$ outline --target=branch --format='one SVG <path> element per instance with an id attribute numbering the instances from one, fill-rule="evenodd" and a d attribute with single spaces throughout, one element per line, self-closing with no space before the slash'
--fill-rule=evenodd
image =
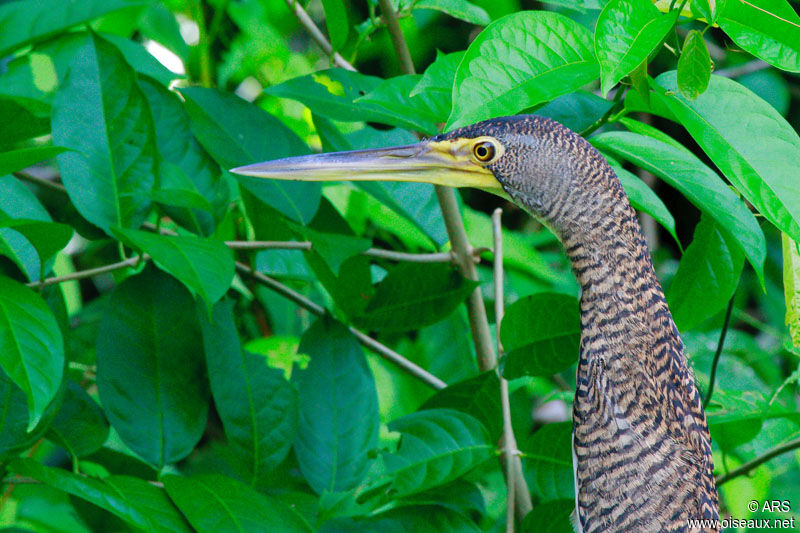
<path id="1" fill-rule="evenodd" d="M 335 64 L 340 67 L 352 71 L 356 71 L 355 67 L 337 52 L 333 51 L 333 48 L 331 44 L 307 13 L 300 3 L 295 0 L 285 0 L 288 7 L 293 10 L 300 23 L 303 25 L 313 39 L 323 50 L 326 54 L 332 57 Z"/>
<path id="2" fill-rule="evenodd" d="M 371 248 L 361 253 L 365 256 L 404 262 L 430 263 L 453 262 L 454 258 L 453 254 L 449 252 L 435 253 L 411 253 L 375 248 Z M 313 246 L 311 242 L 307 241 L 227 241 L 226 244 L 229 248 L 239 250 L 293 249 L 307 251 L 311 250 Z M 474 259 L 472 260 L 477 260 L 478 254 L 484 250 L 475 250 Z"/>
<path id="3" fill-rule="evenodd" d="M 25 172 L 14 172 L 13 175 L 19 179 L 60 193 L 67 194 L 66 188 L 59 183 L 32 175 Z"/>
<path id="4" fill-rule="evenodd" d="M 136 264 L 150 260 L 150 258 L 146 253 L 145 255 L 132 257 L 119 262 L 91 269 L 75 272 L 61 276 L 50 277 L 40 281 L 27 283 L 27 287 L 37 288 L 69 281 L 78 280 L 121 269 L 135 266 Z"/>
<path id="5" fill-rule="evenodd" d="M 781 445 L 752 460 L 745 463 L 736 469 L 732 471 L 717 477 L 716 481 L 717 487 L 735 478 L 743 475 L 774 458 L 784 453 L 800 448 L 800 437 Z"/>
<path id="6" fill-rule="evenodd" d="M 407 74 L 415 74 L 415 70 L 413 62 L 410 55 L 409 49 L 403 35 L 399 25 L 398 20 L 389 0 L 379 0 L 379 4 L 382 16 L 387 26 L 396 54 L 401 65 L 401 69 Z"/>
<path id="7" fill-rule="evenodd" d="M 713 360 L 709 380 L 709 387 L 705 398 L 703 402 L 703 406 L 705 409 L 710 401 L 714 390 L 716 375 L 718 364 L 723 349 L 726 336 L 730 323 L 732 311 L 734 306 L 735 293 L 733 294 L 728 304 L 725 316 L 716 351 Z"/>
<path id="8" fill-rule="evenodd" d="M 524 517 L 532 508 L 529 490 L 523 474 L 518 450 L 512 425 L 508 381 L 499 374 L 499 370 L 496 366 L 500 383 L 501 404 L 503 419 L 503 450 L 506 473 L 507 494 L 506 533 L 513 533 L 514 528 L 515 506 L 519 506 L 520 517 Z M 504 313 L 504 285 L 501 218 L 502 209 L 497 208 L 492 215 L 494 255 L 493 261 L 496 335 L 497 354 L 503 354 L 503 349 L 500 337 L 500 326 Z"/>
<path id="9" fill-rule="evenodd" d="M 353 327 L 348 326 L 348 328 L 361 344 L 397 366 L 409 374 L 437 390 L 445 388 L 447 384 L 440 379 L 383 344 Z M 317 316 L 321 316 L 327 313 L 325 309 L 296 291 L 272 278 L 254 270 L 238 261 L 236 267 L 237 271 L 266 286 Z"/>

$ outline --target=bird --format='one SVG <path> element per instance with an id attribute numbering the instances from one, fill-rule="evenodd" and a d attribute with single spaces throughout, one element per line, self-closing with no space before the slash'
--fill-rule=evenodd
<path id="1" fill-rule="evenodd" d="M 718 531 L 719 507 L 714 477 L 711 440 L 701 398 L 637 219 L 617 176 L 606 160 L 586 139 L 550 118 L 534 115 L 517 115 L 486 120 L 425 139 L 415 144 L 396 147 L 306 155 L 253 164 L 231 170 L 235 173 L 263 178 L 318 181 L 347 180 L 407 181 L 483 189 L 514 202 L 553 231 L 561 242 L 580 287 L 580 343 L 573 408 L 572 449 L 576 495 L 573 525 L 577 532 Z M 703 526 L 690 528 L 689 520 L 705 520 Z"/>

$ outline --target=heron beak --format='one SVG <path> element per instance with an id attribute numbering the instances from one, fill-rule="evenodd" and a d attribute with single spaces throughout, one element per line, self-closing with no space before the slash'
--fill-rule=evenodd
<path id="1" fill-rule="evenodd" d="M 501 185 L 490 170 L 474 162 L 470 157 L 466 138 L 442 141 L 423 141 L 417 144 L 387 148 L 316 154 L 269 161 L 235 168 L 231 172 L 243 175 L 263 178 L 310 181 L 335 181 L 339 180 L 416 182 L 455 187 L 469 187 L 481 189 L 508 198 Z"/>

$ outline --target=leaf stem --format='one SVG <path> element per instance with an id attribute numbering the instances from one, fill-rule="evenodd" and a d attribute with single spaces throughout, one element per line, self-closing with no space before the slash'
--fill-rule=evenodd
<path id="1" fill-rule="evenodd" d="M 200 80 L 203 87 L 209 88 L 213 86 L 212 64 L 210 54 L 210 44 L 205 19 L 202 0 L 194 0 L 191 4 L 191 12 L 194 20 L 198 27 L 199 39 L 197 44 L 199 53 L 200 75 Z"/>
<path id="2" fill-rule="evenodd" d="M 798 438 L 778 446 L 773 449 L 754 459 L 743 464 L 739 467 L 725 474 L 721 475 L 716 478 L 716 484 L 719 486 L 735 478 L 746 474 L 752 470 L 774 458 L 787 452 L 800 448 L 800 438 Z"/>
<path id="3" fill-rule="evenodd" d="M 400 354 L 352 326 L 347 326 L 350 331 L 362 345 L 368 348 L 397 366 L 409 374 L 435 389 L 439 390 L 444 388 L 448 385 L 440 379 L 404 357 Z M 240 262 L 236 262 L 237 271 L 266 286 L 317 316 L 322 316 L 326 313 L 326 309 L 285 285 L 272 278 L 254 270 Z"/>
<path id="4" fill-rule="evenodd" d="M 587 128 L 580 132 L 580 135 L 585 138 L 609 121 L 610 117 L 618 112 L 622 105 L 622 97 L 626 91 L 623 87 L 619 87 L 616 92 L 612 101 L 612 106 L 597 120 Z"/>
<path id="5" fill-rule="evenodd" d="M 703 407 L 706 408 L 712 396 L 714 389 L 718 363 L 723 349 L 726 336 L 730 323 L 735 297 L 735 293 L 733 294 L 728 304 L 716 351 L 712 363 L 709 380 L 709 387 L 705 398 L 703 402 Z"/>
<path id="6" fill-rule="evenodd" d="M 415 74 L 415 68 L 411 58 L 408 46 L 400 28 L 396 14 L 393 9 L 390 0 L 378 0 L 382 16 L 389 32 L 394 49 L 404 73 L 409 74 Z"/>
<path id="7" fill-rule="evenodd" d="M 294 11 L 296 17 L 312 38 L 322 49 L 327 55 L 331 56 L 335 65 L 342 68 L 352 71 L 356 71 L 355 67 L 337 52 L 333 51 L 332 45 L 310 17 L 300 3 L 295 0 L 285 0 L 288 7 Z"/>

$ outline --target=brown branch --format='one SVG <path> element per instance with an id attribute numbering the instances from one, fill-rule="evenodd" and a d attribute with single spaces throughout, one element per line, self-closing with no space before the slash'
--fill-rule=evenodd
<path id="1" fill-rule="evenodd" d="M 297 18 L 313 39 L 323 50 L 328 55 L 332 57 L 335 64 L 340 67 L 354 72 L 356 68 L 337 52 L 334 51 L 331 44 L 307 13 L 300 3 L 295 0 L 285 0 L 288 7 L 293 10 Z"/>
<path id="2" fill-rule="evenodd" d="M 409 374 L 437 390 L 447 387 L 445 382 L 404 357 L 400 354 L 352 326 L 347 326 L 350 331 L 362 345 L 372 350 L 380 356 L 394 364 Z M 254 270 L 238 261 L 236 267 L 237 271 L 266 286 L 317 316 L 323 316 L 326 312 L 325 308 L 317 304 L 296 291 L 272 278 Z"/>
<path id="3" fill-rule="evenodd" d="M 148 261 L 150 258 L 146 253 L 145 255 L 132 257 L 119 262 L 91 269 L 75 272 L 61 276 L 50 277 L 40 281 L 27 283 L 27 287 L 38 288 L 59 283 L 87 278 L 125 268 L 133 267 L 140 262 Z"/>
<path id="4" fill-rule="evenodd" d="M 787 452 L 800 448 L 800 438 L 798 438 L 778 446 L 762 455 L 743 464 L 734 470 L 719 476 L 716 479 L 717 487 L 737 477 L 744 475 L 772 459 Z"/>

